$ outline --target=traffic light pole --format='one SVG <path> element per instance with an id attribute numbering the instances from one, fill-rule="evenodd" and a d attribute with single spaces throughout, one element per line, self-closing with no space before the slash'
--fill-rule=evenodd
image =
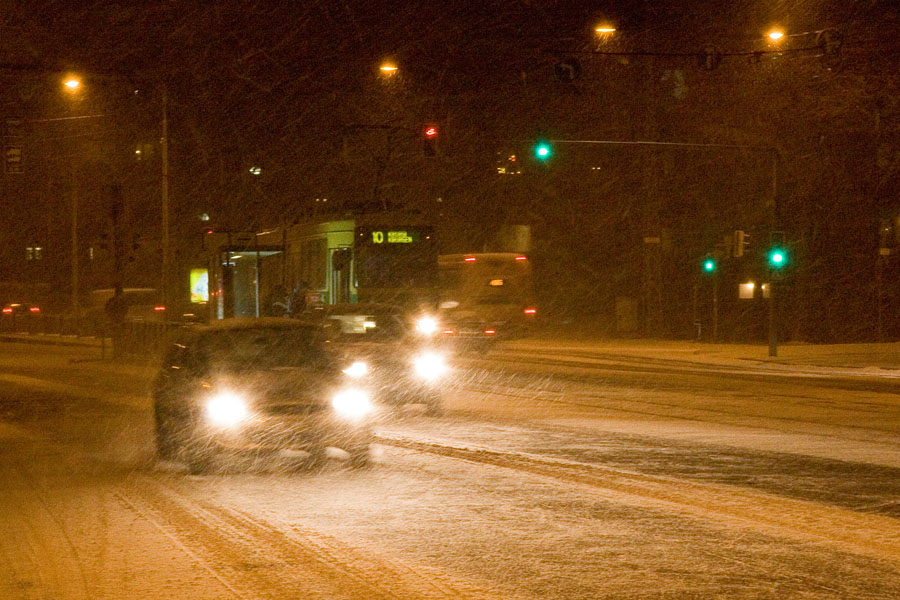
<path id="1" fill-rule="evenodd" d="M 718 339 L 718 312 L 719 278 L 717 269 L 713 276 L 712 314 L 712 342 L 716 343 Z"/>
<path id="2" fill-rule="evenodd" d="M 774 269 L 770 268 L 769 287 L 769 299 L 768 340 L 769 344 L 768 353 L 769 357 L 777 357 L 777 330 L 778 320 L 775 284 L 777 274 Z M 772 164 L 772 194 L 773 202 L 772 207 L 773 221 L 773 230 L 780 230 L 781 218 L 778 201 L 778 154 L 773 149 Z"/>
<path id="3" fill-rule="evenodd" d="M 777 314 L 774 277 L 770 277 L 769 287 L 768 334 L 768 342 L 769 350 L 768 355 L 771 357 L 777 357 Z"/>

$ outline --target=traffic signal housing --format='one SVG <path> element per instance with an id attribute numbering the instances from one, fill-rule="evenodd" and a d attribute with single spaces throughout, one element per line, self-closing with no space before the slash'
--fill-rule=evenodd
<path id="1" fill-rule="evenodd" d="M 748 251 L 750 243 L 750 235 L 742 230 L 735 230 L 733 236 L 732 246 L 733 252 L 733 256 L 737 258 L 743 256 Z"/>

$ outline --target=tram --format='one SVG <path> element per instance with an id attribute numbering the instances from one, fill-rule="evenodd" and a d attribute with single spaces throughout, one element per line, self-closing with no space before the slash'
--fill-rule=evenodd
<path id="1" fill-rule="evenodd" d="M 492 253 L 452 254 L 439 256 L 439 295 L 440 323 L 446 336 L 476 339 L 485 339 L 501 337 L 513 337 L 525 334 L 533 325 L 537 312 L 535 305 L 531 264 L 526 255 L 518 253 L 498 252 Z"/>
<path id="2" fill-rule="evenodd" d="M 433 228 L 417 214 L 392 212 L 306 220 L 288 227 L 247 234 L 228 234 L 223 243 L 212 245 L 209 273 L 210 318 L 218 318 L 296 314 L 307 306 L 364 302 L 392 304 L 413 310 L 434 308 L 437 302 L 437 245 Z"/>

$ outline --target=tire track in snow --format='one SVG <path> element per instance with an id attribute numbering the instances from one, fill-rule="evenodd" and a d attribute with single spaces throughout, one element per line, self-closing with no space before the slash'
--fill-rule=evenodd
<path id="1" fill-rule="evenodd" d="M 531 454 L 501 451 L 480 447 L 446 445 L 423 439 L 378 435 L 378 442 L 395 447 L 480 464 L 510 469 L 569 483 L 589 486 L 611 501 L 645 508 L 650 507 L 672 511 L 734 527 L 807 543 L 825 544 L 839 551 L 891 562 L 900 567 L 900 520 L 882 516 L 855 512 L 808 501 L 791 499 L 726 485 L 694 482 L 661 476 L 648 475 L 599 465 L 544 457 Z"/>
<path id="2" fill-rule="evenodd" d="M 506 390 L 499 390 L 495 385 L 464 382 L 457 385 L 460 390 L 482 394 L 506 396 L 513 398 L 569 406 L 695 422 L 761 429 L 766 429 L 783 433 L 798 434 L 883 445 L 892 448 L 900 448 L 900 442 L 895 431 L 850 424 L 833 425 L 806 419 L 773 415 L 762 416 L 717 408 L 686 406 L 682 404 L 633 398 L 613 398 L 595 393 L 578 392 L 571 394 L 541 390 L 536 392 L 529 388 L 506 385 Z M 635 406 L 655 407 L 669 412 L 655 411 L 650 408 L 640 409 Z M 576 400 L 565 399 L 575 395 Z M 633 405 L 632 409 L 621 405 Z M 833 431 L 828 434 L 823 428 Z M 796 425 L 791 428 L 784 425 Z M 862 431 L 868 435 L 861 436 Z M 782 424 L 781 428 L 774 423 Z M 614 406 L 611 402 L 619 404 Z"/>
<path id="3" fill-rule="evenodd" d="M 255 598 L 320 597 L 375 600 L 409 598 L 428 600 L 459 599 L 480 600 L 494 597 L 470 584 L 455 580 L 435 569 L 416 567 L 369 553 L 320 534 L 283 523 L 273 524 L 253 517 L 245 512 L 194 499 L 155 477 L 140 475 L 129 489 L 118 492 L 119 499 L 170 539 L 240 600 Z"/>
<path id="4" fill-rule="evenodd" d="M 31 475 L 19 465 L 0 465 L 0 481 L 19 483 L 0 490 L 0 506 L 18 518 L 0 521 L 0 547 L 7 559 L 6 566 L 19 580 L 18 584 L 22 589 L 33 588 L 40 591 L 53 590 L 60 598 L 88 600 L 91 595 L 82 560 L 63 523 L 47 503 L 44 493 Z M 40 582 L 32 581 L 28 578 L 36 574 Z"/>

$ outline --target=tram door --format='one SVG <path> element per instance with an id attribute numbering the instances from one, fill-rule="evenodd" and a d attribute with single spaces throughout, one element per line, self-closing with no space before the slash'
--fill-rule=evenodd
<path id="1" fill-rule="evenodd" d="M 331 275 L 331 286 L 333 293 L 333 303 L 346 303 L 350 302 L 350 285 L 352 254 L 352 249 L 347 247 L 333 249 L 331 259 L 332 266 Z"/>

